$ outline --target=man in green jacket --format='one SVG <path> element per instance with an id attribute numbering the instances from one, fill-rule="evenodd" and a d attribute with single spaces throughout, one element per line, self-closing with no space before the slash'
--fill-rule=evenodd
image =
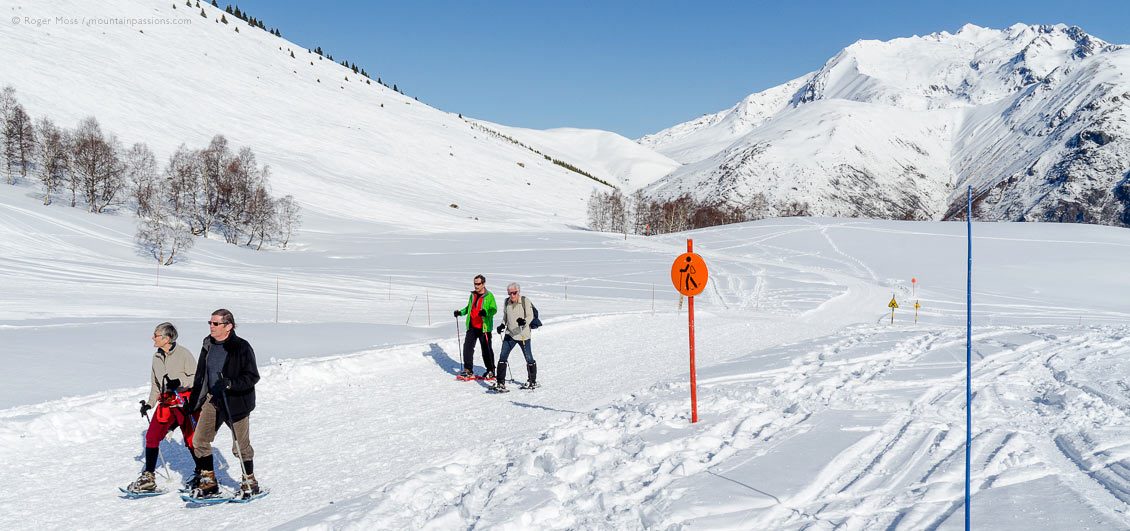
<path id="1" fill-rule="evenodd" d="M 474 345 L 476 340 L 480 343 L 486 371 L 480 378 L 490 380 L 495 378 L 495 365 L 493 347 L 491 343 L 491 332 L 493 328 L 493 318 L 498 309 L 494 295 L 486 289 L 484 276 L 480 274 L 474 277 L 474 288 L 465 307 L 454 311 L 455 318 L 466 315 L 467 329 L 463 347 L 463 362 L 464 368 L 459 377 L 465 379 L 477 378 L 473 372 L 473 363 Z"/>

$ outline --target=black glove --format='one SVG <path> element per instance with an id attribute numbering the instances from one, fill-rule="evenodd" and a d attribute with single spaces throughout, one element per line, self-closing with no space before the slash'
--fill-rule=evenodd
<path id="1" fill-rule="evenodd" d="M 461 311 L 459 310 L 455 310 L 454 313 L 454 317 L 457 318 L 461 316 Z"/>
<path id="2" fill-rule="evenodd" d="M 497 328 L 497 333 L 501 334 L 504 332 L 505 326 L 504 324 L 500 324 Z"/>
<path id="3" fill-rule="evenodd" d="M 140 412 L 141 416 L 144 417 L 147 415 L 147 411 L 153 407 L 144 402 L 146 401 L 141 401 Z"/>
<path id="4" fill-rule="evenodd" d="M 526 325 L 526 321 L 524 318 L 520 317 L 518 318 L 517 319 L 517 323 L 520 327 Z"/>
<path id="5" fill-rule="evenodd" d="M 481 316 L 484 317 L 487 315 L 485 310 L 484 309 L 480 309 L 478 313 L 480 317 Z"/>
<path id="6" fill-rule="evenodd" d="M 179 379 L 172 379 L 167 381 L 166 386 L 166 391 L 175 392 L 178 390 L 181 384 Z"/>
<path id="7" fill-rule="evenodd" d="M 213 389 L 214 392 L 230 390 L 232 383 L 231 379 L 227 378 L 220 378 L 216 383 Z"/>

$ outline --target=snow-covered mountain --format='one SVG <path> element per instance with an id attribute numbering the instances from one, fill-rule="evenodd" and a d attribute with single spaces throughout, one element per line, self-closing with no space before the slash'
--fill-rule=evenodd
<path id="1" fill-rule="evenodd" d="M 594 187 L 604 189 L 605 185 L 554 163 L 531 150 L 481 130 L 454 112 L 442 111 L 378 84 L 380 65 L 366 65 L 371 81 L 336 62 L 239 20 L 206 2 L 196 3 L 128 0 L 28 2 L 0 0 L 5 29 L 0 34 L 0 86 L 13 85 L 18 100 L 35 120 L 43 116 L 72 129 L 83 117 L 94 116 L 124 143 L 145 142 L 154 150 L 161 170 L 177 146 L 205 147 L 214 134 L 224 134 L 233 146 L 251 146 L 260 162 L 270 166 L 275 195 L 293 194 L 307 212 L 308 228 L 320 227 L 319 218 L 331 218 L 325 226 L 334 227 L 342 217 L 428 230 L 450 228 L 473 230 L 522 223 L 561 225 L 583 224 L 587 198 Z M 569 160 L 564 153 L 558 157 L 579 168 L 588 161 Z M 645 149 L 626 141 L 637 152 Z"/>
<path id="2" fill-rule="evenodd" d="M 701 199 L 751 204 L 767 215 L 800 213 L 906 219 L 949 219 L 959 215 L 967 184 L 973 187 L 978 213 L 984 219 L 1062 221 L 1130 225 L 1130 48 L 1106 43 L 1074 26 L 1017 24 L 1001 31 L 966 25 L 954 34 L 944 32 L 889 41 L 859 41 L 844 49 L 816 72 L 748 97 L 736 107 L 641 138 L 641 143 L 687 164 L 647 189 L 652 194 L 667 198 L 689 193 Z"/>
<path id="3" fill-rule="evenodd" d="M 698 162 L 724 149 L 765 122 L 769 118 L 786 108 L 796 91 L 812 78 L 810 74 L 781 85 L 748 96 L 732 108 L 677 125 L 654 134 L 645 136 L 638 140 L 643 145 L 655 148 L 683 163 Z"/>

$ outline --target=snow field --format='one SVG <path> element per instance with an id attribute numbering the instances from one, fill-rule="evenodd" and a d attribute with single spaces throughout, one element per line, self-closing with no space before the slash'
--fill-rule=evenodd
<path id="1" fill-rule="evenodd" d="M 964 425 L 963 225 L 814 219 L 773 220 L 649 239 L 569 231 L 423 234 L 401 231 L 370 233 L 344 222 L 336 235 L 318 234 L 290 253 L 259 253 L 202 240 L 189 261 L 164 273 L 161 287 L 152 286 L 143 260 L 130 255 L 125 221 L 60 208 L 59 220 L 10 214 L 27 225 L 8 234 L 44 233 L 42 246 L 12 245 L 0 264 L 18 282 L 4 285 L 4 297 L 13 305 L 0 327 L 0 342 L 19 346 L 0 412 L 0 498 L 21 498 L 0 516 L 3 527 L 60 527 L 83 521 L 96 528 L 127 528 L 173 519 L 191 526 L 314 528 L 723 528 L 951 528 L 961 520 Z M 1130 349 L 1122 300 L 1092 295 L 1119 291 L 1118 267 L 1130 246 L 1124 232 L 1104 227 L 982 224 L 975 226 L 974 520 L 996 528 L 1125 527 L 1127 491 L 1124 372 L 1117 363 Z M 116 489 L 138 474 L 145 425 L 136 412 L 150 356 L 149 332 L 159 320 L 173 319 L 191 350 L 203 335 L 202 317 L 219 306 L 230 307 L 258 354 L 262 374 L 252 432 L 257 474 L 273 495 L 249 505 L 186 511 L 179 499 L 119 500 Z M 450 309 L 464 305 L 471 275 L 482 271 L 496 295 L 511 281 L 520 281 L 547 321 L 533 336 L 542 389 L 492 396 L 484 383 L 453 381 L 460 363 Z M 700 423 L 689 424 L 685 317 L 667 285 L 670 263 L 683 249 L 689 235 L 712 271 L 709 289 L 696 301 Z M 176 433 L 161 445 L 174 484 L 191 471 L 191 463 Z M 216 443 L 221 482 L 233 486 L 238 475 L 223 431 Z M 275 325 L 271 276 L 296 288 L 284 305 L 286 318 Z M 421 289 L 429 290 L 434 323 L 405 315 Z M 925 308 L 916 326 L 906 308 L 912 275 Z M 30 200 L 7 188 L 0 205 L 20 207 Z M 890 326 L 886 304 L 893 292 L 904 305 Z M 86 251 L 91 232 L 101 234 L 106 255 Z M 525 381 L 524 362 L 514 351 L 511 378 Z M 42 389 L 46 398 L 25 400 L 19 389 Z M 45 292 L 36 276 L 52 281 Z"/>

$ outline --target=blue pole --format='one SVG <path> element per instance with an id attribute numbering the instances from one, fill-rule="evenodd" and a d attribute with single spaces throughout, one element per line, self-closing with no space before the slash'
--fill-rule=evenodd
<path id="1" fill-rule="evenodd" d="M 969 185 L 967 201 L 967 230 L 968 252 L 967 277 L 967 353 L 966 376 L 966 436 L 965 459 L 965 530 L 969 531 L 970 527 L 970 472 L 972 419 L 971 410 L 971 287 L 972 263 L 972 230 L 971 226 L 972 210 L 972 187 Z"/>

